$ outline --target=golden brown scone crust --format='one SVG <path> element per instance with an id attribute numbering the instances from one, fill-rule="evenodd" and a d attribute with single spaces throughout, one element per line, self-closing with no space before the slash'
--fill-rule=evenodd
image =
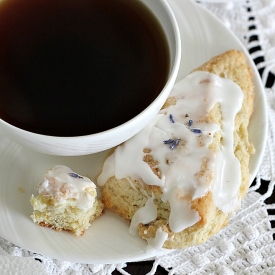
<path id="1" fill-rule="evenodd" d="M 201 217 L 200 221 L 188 228 L 178 233 L 172 232 L 169 227 L 168 220 L 170 212 L 170 208 L 169 203 L 163 203 L 161 199 L 162 191 L 160 187 L 148 185 L 142 182 L 135 181 L 131 183 L 126 179 L 118 179 L 112 177 L 101 187 L 102 197 L 105 207 L 117 213 L 126 219 L 130 221 L 137 210 L 145 205 L 148 196 L 155 196 L 154 202 L 157 206 L 158 210 L 158 218 L 154 221 L 148 224 L 139 224 L 139 233 L 140 237 L 146 239 L 155 237 L 156 231 L 159 228 L 168 233 L 168 237 L 163 246 L 165 248 L 183 248 L 203 243 L 208 240 L 211 236 L 219 232 L 223 227 L 227 225 L 230 214 L 225 214 L 215 206 L 212 196 L 210 191 L 204 196 L 191 202 L 191 208 L 196 210 Z M 254 151 L 254 147 L 249 141 L 247 128 L 253 111 L 254 93 L 254 89 L 252 79 L 252 72 L 243 53 L 235 50 L 232 50 L 213 58 L 194 71 L 207 71 L 232 80 L 240 86 L 244 94 L 244 99 L 242 108 L 235 118 L 235 130 L 234 134 L 235 148 L 235 156 L 239 159 L 241 166 L 242 180 L 239 192 L 240 199 L 243 199 L 246 194 L 250 184 L 249 169 L 249 162 L 250 156 Z M 205 119 L 221 125 L 222 114 L 219 104 L 216 104 Z M 158 170 L 157 164 L 148 151 L 144 148 L 145 155 L 144 160 L 148 163 L 155 174 L 161 177 L 161 171 Z M 212 150 L 217 150 L 222 144 L 221 134 L 217 132 L 214 137 L 214 141 L 210 146 Z M 175 99 L 169 97 L 162 108 L 175 104 Z M 205 172 L 202 166 L 202 173 L 206 173 Z"/>

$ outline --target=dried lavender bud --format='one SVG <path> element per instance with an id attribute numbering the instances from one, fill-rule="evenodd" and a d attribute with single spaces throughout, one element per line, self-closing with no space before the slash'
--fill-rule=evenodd
<path id="1" fill-rule="evenodd" d="M 174 140 L 173 139 L 169 139 L 164 141 L 163 140 L 164 144 L 169 144 L 174 142 Z"/>
<path id="2" fill-rule="evenodd" d="M 203 132 L 199 129 L 191 129 L 192 132 L 197 133 L 201 133 Z"/>
<path id="3" fill-rule="evenodd" d="M 175 140 L 171 146 L 168 147 L 172 150 L 178 145 L 178 144 L 180 140 L 179 138 Z"/>
<path id="4" fill-rule="evenodd" d="M 72 173 L 68 173 L 71 177 L 75 178 L 79 178 L 83 179 L 84 178 L 76 173 L 70 172 Z"/>
<path id="5" fill-rule="evenodd" d="M 169 116 L 170 121 L 173 123 L 175 123 L 174 119 L 171 113 Z"/>

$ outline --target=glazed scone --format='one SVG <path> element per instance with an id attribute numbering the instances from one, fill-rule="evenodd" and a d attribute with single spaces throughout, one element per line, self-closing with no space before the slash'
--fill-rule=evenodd
<path id="1" fill-rule="evenodd" d="M 90 225 L 93 220 L 101 215 L 104 207 L 102 202 L 97 197 L 96 185 L 88 178 L 80 175 L 74 172 L 69 168 L 63 165 L 56 165 L 45 174 L 38 186 L 38 194 L 35 198 L 33 194 L 30 200 L 34 210 L 31 216 L 34 222 L 39 224 L 40 226 L 47 227 L 60 231 L 64 230 L 72 232 L 77 236 L 81 236 Z"/>
<path id="2" fill-rule="evenodd" d="M 232 50 L 213 58 L 176 84 L 162 109 L 153 121 L 138 134 L 115 149 L 105 162 L 101 172 L 97 179 L 97 183 L 101 187 L 102 199 L 106 207 L 120 215 L 130 222 L 130 233 L 137 234 L 155 248 L 183 248 L 203 243 L 227 225 L 230 214 L 237 210 L 249 187 L 250 182 L 249 165 L 250 155 L 254 153 L 254 148 L 249 140 L 247 127 L 253 111 L 254 91 L 252 79 L 252 72 L 243 53 Z"/>

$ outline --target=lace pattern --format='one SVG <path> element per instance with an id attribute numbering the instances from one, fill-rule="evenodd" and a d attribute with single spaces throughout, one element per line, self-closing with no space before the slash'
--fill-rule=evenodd
<path id="1" fill-rule="evenodd" d="M 275 223 L 275 204 L 266 204 L 274 189 L 275 181 L 275 89 L 274 81 L 275 67 L 275 1 L 265 0 L 245 0 L 243 1 L 211 4 L 198 1 L 202 5 L 215 14 L 234 32 L 249 51 L 261 75 L 265 89 L 268 106 L 269 126 L 269 131 L 266 151 L 255 181 L 243 203 L 241 210 L 231 217 L 230 226 L 226 227 L 218 234 L 202 245 L 184 250 L 175 250 L 167 254 L 153 258 L 154 263 L 148 275 L 155 274 L 158 266 L 163 267 L 169 275 L 175 274 L 186 275 L 200 274 L 227 275 L 240 274 L 244 275 L 253 274 L 263 274 L 268 275 L 275 274 L 275 247 L 273 237 L 275 231 L 272 227 Z M 107 265 L 89 265 L 60 261 L 30 252 L 14 245 L 0 237 L 0 255 L 10 255 L 34 259 L 41 264 L 46 273 L 44 274 L 55 275 L 65 274 L 72 275 L 106 275 L 116 271 L 125 275 L 130 275 L 125 269 L 126 263 Z"/>

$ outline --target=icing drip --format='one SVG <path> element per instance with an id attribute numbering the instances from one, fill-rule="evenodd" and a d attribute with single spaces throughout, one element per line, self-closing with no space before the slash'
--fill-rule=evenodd
<path id="1" fill-rule="evenodd" d="M 161 228 L 160 228 L 156 231 L 156 235 L 155 238 L 151 238 L 147 239 L 148 245 L 146 248 L 147 253 L 154 252 L 152 251 L 157 250 L 161 249 L 164 243 L 167 239 L 168 235 L 168 233 L 161 230 Z"/>
<path id="2" fill-rule="evenodd" d="M 96 195 L 96 186 L 89 178 L 81 176 L 75 173 L 68 167 L 61 165 L 57 165 L 50 169 L 49 169 L 38 186 L 38 193 L 47 196 L 51 196 L 56 204 L 61 204 L 64 200 L 69 199 L 77 199 L 77 207 L 82 209 L 86 209 L 91 208 L 95 200 Z"/>
<path id="3" fill-rule="evenodd" d="M 234 153 L 234 124 L 235 116 L 241 108 L 243 99 L 243 94 L 239 86 L 230 80 L 221 78 L 216 75 L 206 72 L 193 72 L 174 86 L 169 98 L 177 103 L 164 109 L 138 134 L 117 148 L 113 155 L 108 159 L 104 165 L 102 174 L 98 178 L 98 184 L 103 185 L 113 174 L 119 179 L 124 178 L 142 181 L 149 185 L 156 185 L 161 187 L 163 192 L 162 197 L 163 202 L 168 201 L 171 207 L 169 225 L 172 231 L 179 232 L 199 221 L 200 217 L 196 211 L 191 208 L 191 201 L 205 195 L 208 191 L 212 191 L 216 206 L 226 212 L 234 210 L 238 203 L 238 191 L 241 181 L 240 164 Z M 222 115 L 222 127 L 208 120 L 209 112 L 218 102 L 220 106 Z M 157 176 L 143 159 L 146 154 L 144 148 L 151 155 L 156 162 L 161 174 Z M 213 136 L 219 130 L 224 143 L 214 150 L 209 148 L 213 141 Z M 138 219 L 136 214 L 130 228 L 137 227 L 138 223 L 145 219 L 150 211 L 143 211 L 138 214 Z"/>
<path id="4" fill-rule="evenodd" d="M 187 200 L 183 197 L 187 194 L 186 193 L 182 188 L 183 187 L 176 186 L 171 187 L 173 188 L 169 188 L 169 191 L 164 192 L 163 196 L 162 198 L 164 202 L 169 201 L 170 205 L 171 211 L 169 218 L 169 226 L 172 231 L 176 233 L 181 231 L 191 226 L 200 220 L 198 213 L 194 210 L 190 208 L 190 201 Z M 178 214 L 182 212 L 182 215 Z"/>
<path id="5" fill-rule="evenodd" d="M 152 197 L 148 197 L 148 199 L 144 207 L 141 208 L 136 211 L 132 219 L 129 231 L 131 235 L 138 235 L 138 229 L 137 231 L 138 226 L 141 222 L 143 224 L 147 224 L 149 223 L 157 218 L 157 209 L 154 203 L 154 198 Z"/>

